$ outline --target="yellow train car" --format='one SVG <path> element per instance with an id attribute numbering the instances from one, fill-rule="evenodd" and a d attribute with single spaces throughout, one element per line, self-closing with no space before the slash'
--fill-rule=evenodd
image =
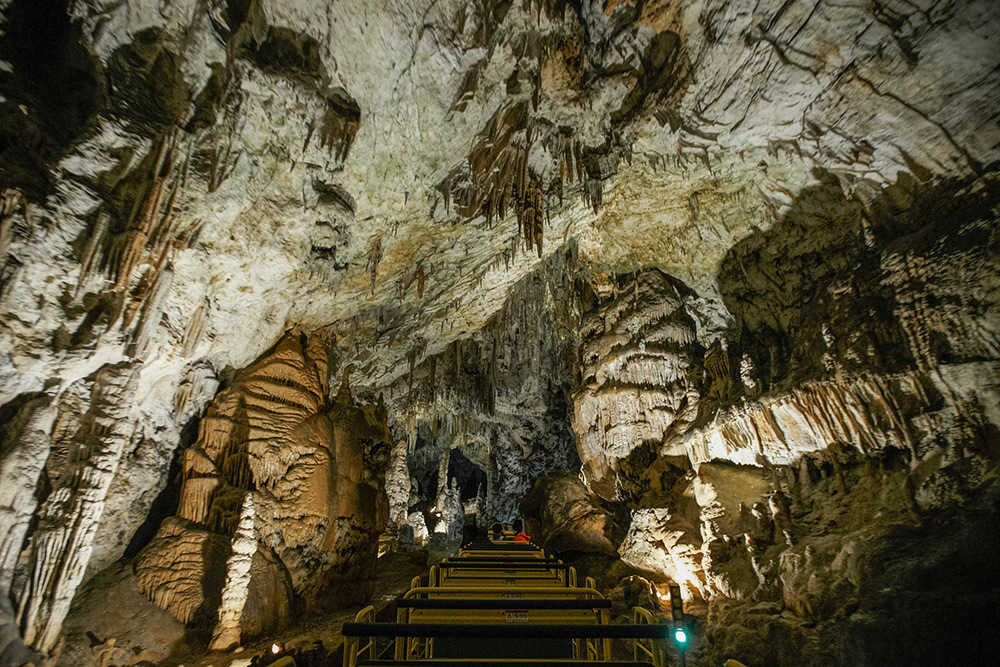
<path id="1" fill-rule="evenodd" d="M 373 607 L 362 611 L 355 622 L 344 625 L 345 645 L 343 663 L 345 667 L 469 665 L 485 666 L 530 665 L 666 665 L 666 642 L 671 626 L 656 623 L 651 611 L 636 609 L 631 625 L 610 625 L 611 604 L 589 578 L 580 587 L 575 569 L 532 544 L 515 544 L 513 530 L 493 531 L 489 542 L 473 543 L 430 568 L 425 586 L 415 577 L 410 590 L 396 601 L 396 623 L 376 623 Z M 611 639 L 632 639 L 634 647 L 632 661 L 611 660 Z"/>

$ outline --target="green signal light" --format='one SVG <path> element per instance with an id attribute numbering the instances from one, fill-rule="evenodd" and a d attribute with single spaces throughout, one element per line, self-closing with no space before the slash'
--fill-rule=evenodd
<path id="1" fill-rule="evenodd" d="M 674 638 L 678 644 L 685 644 L 687 641 L 687 637 L 686 632 L 682 629 L 677 629 L 674 633 Z"/>

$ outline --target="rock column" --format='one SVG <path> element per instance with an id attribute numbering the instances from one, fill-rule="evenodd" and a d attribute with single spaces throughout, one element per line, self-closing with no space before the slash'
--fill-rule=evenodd
<path id="1" fill-rule="evenodd" d="M 212 650 L 225 650 L 239 644 L 241 629 L 240 623 L 246 601 L 249 593 L 250 573 L 253 557 L 257 550 L 257 544 L 254 527 L 255 521 L 253 494 L 249 492 L 245 497 L 238 526 L 232 542 L 232 553 L 228 559 L 226 580 L 219 609 L 219 620 L 210 645 Z"/>

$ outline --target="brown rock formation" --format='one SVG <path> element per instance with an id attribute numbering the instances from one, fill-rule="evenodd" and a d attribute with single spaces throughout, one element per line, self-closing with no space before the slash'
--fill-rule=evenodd
<path id="1" fill-rule="evenodd" d="M 168 519 L 136 563 L 140 590 L 182 622 L 211 627 L 220 622 L 214 644 L 222 649 L 239 640 L 240 633 L 252 635 L 275 629 L 288 621 L 292 602 L 315 608 L 342 605 L 366 598 L 372 582 L 377 536 L 384 527 L 387 504 L 382 486 L 390 449 L 384 414 L 373 407 L 356 407 L 345 384 L 333 402 L 328 401 L 325 340 L 321 332 L 308 336 L 292 331 L 256 363 L 241 371 L 213 403 L 201 425 L 198 441 L 183 455 L 184 479 L 176 518 Z"/>
<path id="2" fill-rule="evenodd" d="M 553 473 L 538 478 L 520 503 L 520 510 L 526 522 L 526 529 L 535 542 L 551 552 L 563 552 L 568 551 L 614 555 L 621 538 L 614 517 L 602 504 L 600 500 L 588 491 L 577 475 L 569 473 Z"/>

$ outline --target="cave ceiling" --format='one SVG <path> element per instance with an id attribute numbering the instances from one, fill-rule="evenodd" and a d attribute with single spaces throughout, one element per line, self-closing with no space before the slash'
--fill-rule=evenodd
<path id="1" fill-rule="evenodd" d="M 5 294 L 4 396 L 39 390 L 47 377 L 70 382 L 113 360 L 143 359 L 142 396 L 154 394 L 163 376 L 178 376 L 192 360 L 207 359 L 216 369 L 246 366 L 292 325 L 329 328 L 343 344 L 337 363 L 351 372 L 352 386 L 375 390 L 405 373 L 410 358 L 422 359 L 479 330 L 499 310 L 513 285 L 572 242 L 585 276 L 658 268 L 682 281 L 704 299 L 698 335 L 708 338 L 727 321 L 715 278 L 722 258 L 740 239 L 767 231 L 795 205 L 802 190 L 820 184 L 866 205 L 904 176 L 909 182 L 980 173 L 998 154 L 997 16 L 990 2 L 460 2 L 159 1 L 95 2 L 68 3 L 71 22 L 21 37 L 40 9 L 9 1 L 3 58 L 11 65 L 4 91 L 5 134 L 33 138 L 5 155 L 7 273 L 20 278 Z M 52 108 L 46 81 L 74 103 Z"/>

